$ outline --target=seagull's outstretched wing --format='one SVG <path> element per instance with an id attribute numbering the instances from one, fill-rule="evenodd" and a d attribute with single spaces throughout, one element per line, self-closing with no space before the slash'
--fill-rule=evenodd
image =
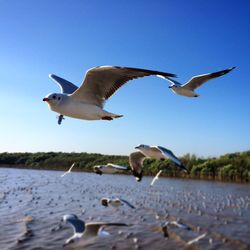
<path id="1" fill-rule="evenodd" d="M 165 223 L 168 225 L 172 225 L 179 228 L 187 230 L 191 230 L 191 229 L 188 225 L 180 223 L 176 221 L 173 221 Z"/>
<path id="2" fill-rule="evenodd" d="M 63 177 L 70 172 L 67 171 L 65 172 L 60 176 Z"/>
<path id="3" fill-rule="evenodd" d="M 128 170 L 128 167 L 114 164 L 110 163 L 108 163 L 107 166 L 110 167 L 114 168 L 118 170 Z"/>
<path id="4" fill-rule="evenodd" d="M 181 164 L 180 160 L 176 157 L 172 151 L 165 148 L 161 146 L 157 146 L 158 150 L 160 150 L 161 153 L 173 161 L 178 165 L 182 165 Z"/>
<path id="5" fill-rule="evenodd" d="M 71 94 L 79 88 L 72 83 L 64 79 L 53 74 L 50 74 L 49 77 L 58 84 L 61 90 L 61 93 L 67 94 Z"/>
<path id="6" fill-rule="evenodd" d="M 201 239 L 205 237 L 206 237 L 207 234 L 205 233 L 187 242 L 187 245 L 190 245 L 197 242 Z"/>
<path id="7" fill-rule="evenodd" d="M 71 218 L 67 219 L 67 221 L 72 227 L 75 235 L 76 234 L 82 234 L 85 230 L 85 225 L 84 221 L 81 220 L 76 217 L 77 218 Z M 72 217 L 75 215 L 64 215 L 67 216 L 72 216 Z"/>
<path id="8" fill-rule="evenodd" d="M 100 229 L 105 226 L 128 226 L 127 224 L 123 223 L 114 223 L 98 222 L 90 222 L 86 224 L 86 227 L 84 232 L 84 236 L 97 236 Z"/>
<path id="9" fill-rule="evenodd" d="M 144 161 L 146 157 L 143 153 L 142 153 L 139 151 L 138 151 L 130 154 L 129 158 L 129 162 L 133 175 L 136 177 L 137 181 L 141 181 L 142 177 L 143 160 Z"/>
<path id="10" fill-rule="evenodd" d="M 135 209 L 135 208 L 132 204 L 125 200 L 120 198 L 120 200 L 128 206 L 133 209 Z"/>
<path id="11" fill-rule="evenodd" d="M 157 147 L 162 153 L 163 154 L 174 162 L 175 162 L 178 167 L 186 171 L 187 172 L 189 171 L 186 168 L 181 162 L 174 154 L 172 151 L 165 148 L 161 146 L 157 146 Z"/>
<path id="12" fill-rule="evenodd" d="M 153 179 L 150 184 L 150 186 L 153 186 L 155 182 L 159 177 L 162 172 L 162 170 L 160 170 Z"/>
<path id="13" fill-rule="evenodd" d="M 204 83 L 211 79 L 219 77 L 228 73 L 236 67 L 231 67 L 231 68 L 224 70 L 219 71 L 217 72 L 205 74 L 192 77 L 188 82 L 183 85 L 182 84 L 182 88 L 189 89 L 189 90 L 193 90 L 199 87 Z"/>
<path id="14" fill-rule="evenodd" d="M 68 171 L 64 172 L 61 176 L 62 177 L 66 176 L 65 175 L 70 173 L 75 164 L 75 161 L 71 166 Z"/>
<path id="15" fill-rule="evenodd" d="M 86 72 L 85 78 L 82 84 L 70 97 L 98 106 L 103 107 L 105 101 L 110 97 L 122 86 L 127 82 L 134 79 L 147 76 L 154 75 L 170 76 L 174 77 L 174 74 L 156 71 L 143 69 L 125 67 L 111 66 L 102 66 L 96 67 L 91 69 Z"/>
<path id="16" fill-rule="evenodd" d="M 67 171 L 70 172 L 71 172 L 72 169 L 75 165 L 75 161 L 71 166 L 69 170 Z"/>

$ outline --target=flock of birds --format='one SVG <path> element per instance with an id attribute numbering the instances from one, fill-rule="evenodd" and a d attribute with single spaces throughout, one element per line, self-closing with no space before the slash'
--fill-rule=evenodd
<path id="1" fill-rule="evenodd" d="M 212 73 L 194 76 L 189 81 L 184 84 L 182 84 L 171 78 L 176 76 L 175 74 L 157 71 L 136 68 L 113 66 L 100 66 L 89 69 L 86 74 L 82 84 L 79 88 L 72 83 L 64 79 L 53 74 L 48 76 L 59 85 L 61 89 L 61 93 L 51 93 L 42 99 L 48 104 L 48 105 L 51 110 L 59 114 L 58 121 L 60 125 L 64 116 L 66 116 L 86 120 L 111 120 L 122 117 L 121 115 L 111 113 L 103 109 L 106 101 L 121 87 L 130 80 L 147 76 L 155 75 L 161 78 L 168 80 L 171 84 L 169 87 L 175 94 L 188 97 L 196 97 L 200 96 L 194 91 L 199 87 L 206 82 L 212 79 L 219 77 L 228 73 L 236 67 L 233 67 Z"/>
<path id="2" fill-rule="evenodd" d="M 188 82 L 182 84 L 173 79 L 176 75 L 171 73 L 136 68 L 113 66 L 102 66 L 89 69 L 86 74 L 82 84 L 79 88 L 72 83 L 64 79 L 53 74 L 48 76 L 57 83 L 61 89 L 61 93 L 52 93 L 43 98 L 51 110 L 58 113 L 58 123 L 60 125 L 65 116 L 86 120 L 112 120 L 123 116 L 116 114 L 104 110 L 105 101 L 109 99 L 119 88 L 129 81 L 138 78 L 154 75 L 167 80 L 172 84 L 169 87 L 175 94 L 188 97 L 196 97 L 200 96 L 194 91 L 204 83 L 212 79 L 219 77 L 228 73 L 236 67 L 234 67 L 216 72 L 192 77 Z M 113 173 L 130 170 L 135 177 L 137 181 L 141 181 L 143 174 L 143 163 L 146 158 L 150 158 L 158 160 L 162 160 L 169 159 L 174 162 L 177 167 L 187 172 L 185 167 L 172 151 L 161 146 L 150 146 L 141 144 L 134 148 L 139 149 L 129 155 L 129 162 L 130 168 L 110 163 L 93 167 L 95 173 L 102 175 L 104 173 Z M 86 237 L 106 236 L 110 234 L 102 229 L 103 227 L 110 226 L 128 226 L 128 224 L 112 222 L 94 222 L 86 223 L 73 214 L 68 214 L 63 216 L 63 221 L 69 223 L 73 227 L 74 235 L 67 239 L 64 245 L 68 245 Z M 116 198 L 116 199 L 103 198 L 100 203 L 106 207 L 110 206 L 116 208 L 125 205 L 133 209 L 136 208 L 126 200 Z M 167 235 L 167 227 L 171 224 L 184 229 L 189 229 L 177 222 L 169 222 L 162 227 L 165 238 Z M 163 170 L 160 170 L 149 185 L 153 186 L 155 182 L 159 177 Z M 73 164 L 68 171 L 61 175 L 63 176 L 70 173 L 75 164 Z M 200 238 L 205 237 L 201 234 Z"/>
<path id="3" fill-rule="evenodd" d="M 109 163 L 106 165 L 98 165 L 93 167 L 95 173 L 101 175 L 104 173 L 117 173 L 128 170 L 131 170 L 132 174 L 135 176 L 137 181 L 139 182 L 142 180 L 143 174 L 143 163 L 146 158 L 150 158 L 158 160 L 162 160 L 169 159 L 175 163 L 175 165 L 186 172 L 188 172 L 184 165 L 181 162 L 173 153 L 173 152 L 163 147 L 159 146 L 150 146 L 142 144 L 139 145 L 135 147 L 139 151 L 134 152 L 129 155 L 129 161 L 130 169 L 127 167 Z M 161 172 L 158 172 L 158 173 L 155 178 L 154 182 L 159 176 Z"/>

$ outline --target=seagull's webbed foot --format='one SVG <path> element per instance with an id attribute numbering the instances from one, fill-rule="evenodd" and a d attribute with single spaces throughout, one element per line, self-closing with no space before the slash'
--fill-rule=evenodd
<path id="1" fill-rule="evenodd" d="M 58 118 L 58 124 L 60 125 L 61 124 L 63 119 L 66 119 L 62 116 L 64 115 L 60 115 L 56 118 Z"/>

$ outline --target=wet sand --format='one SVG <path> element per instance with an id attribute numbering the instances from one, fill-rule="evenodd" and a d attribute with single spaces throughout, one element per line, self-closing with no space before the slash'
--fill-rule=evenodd
<path id="1" fill-rule="evenodd" d="M 70 226 L 59 222 L 64 214 L 73 213 L 86 222 L 90 221 L 125 222 L 130 226 L 119 228 L 113 227 L 105 229 L 112 234 L 106 238 L 95 238 L 81 243 L 76 249 L 124 249 L 250 249 L 250 186 L 246 184 L 237 184 L 191 180 L 184 180 L 161 178 L 150 188 L 151 177 L 144 177 L 141 183 L 137 183 L 132 176 L 118 175 L 105 175 L 101 176 L 89 173 L 72 173 L 61 178 L 62 171 L 44 171 L 0 168 L 0 249 L 66 249 L 61 246 L 73 233 Z M 126 199 L 137 208 L 134 209 L 124 206 L 119 209 L 107 208 L 100 205 L 100 200 L 104 197 L 114 198 L 119 197 Z M 167 221 L 177 221 L 188 226 L 190 230 L 180 228 L 172 226 L 167 227 L 168 237 L 163 236 L 162 225 Z M 188 244 L 191 240 L 202 235 L 206 235 L 196 243 Z"/>

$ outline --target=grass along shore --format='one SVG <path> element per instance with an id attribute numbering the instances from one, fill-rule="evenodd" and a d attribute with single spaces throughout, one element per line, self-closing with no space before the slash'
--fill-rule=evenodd
<path id="1" fill-rule="evenodd" d="M 187 154 L 179 158 L 190 172 L 187 174 L 175 167 L 173 163 L 169 160 L 160 161 L 149 159 L 144 160 L 144 175 L 155 175 L 160 169 L 164 170 L 162 175 L 168 177 L 191 178 L 227 181 L 242 182 L 250 182 L 250 151 L 249 151 L 226 154 L 219 157 L 207 158 L 200 158 L 194 155 Z M 74 161 L 76 164 L 74 171 L 92 172 L 93 165 L 112 163 L 120 165 L 128 166 L 128 156 L 106 155 L 91 153 L 75 153 L 53 152 L 21 153 L 9 153 L 5 152 L 0 154 L 0 167 L 19 168 L 49 170 L 67 170 Z"/>

